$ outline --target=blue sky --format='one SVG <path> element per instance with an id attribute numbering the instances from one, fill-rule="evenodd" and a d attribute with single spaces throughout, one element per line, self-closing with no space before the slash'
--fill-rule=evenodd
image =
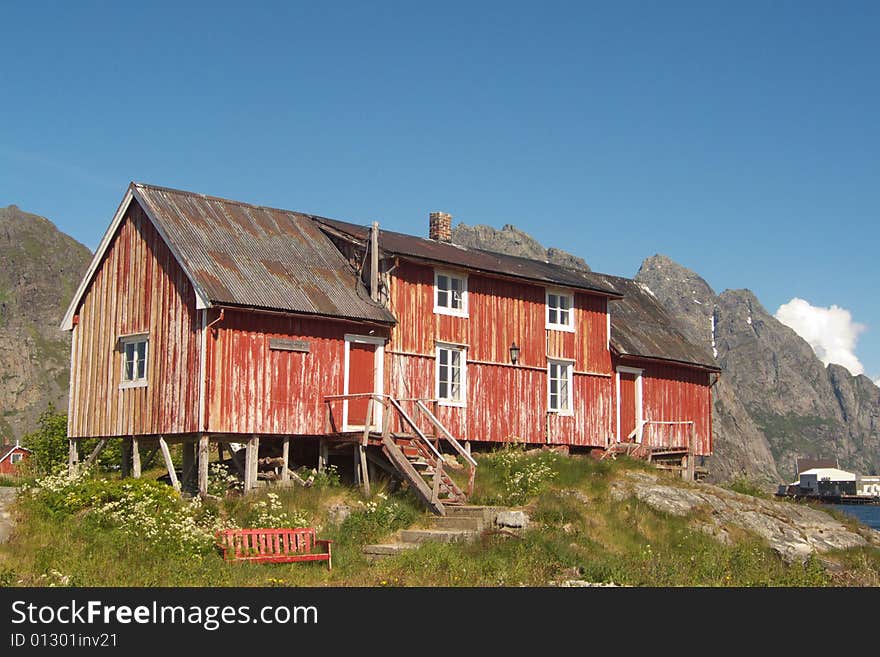
<path id="1" fill-rule="evenodd" d="M 582 255 L 597 270 L 632 277 L 646 256 L 661 252 L 700 273 L 716 289 L 751 288 L 771 313 L 795 297 L 821 308 L 838 305 L 863 327 L 853 354 L 872 378 L 880 378 L 880 309 L 875 301 L 880 237 L 880 3 L 866 2 L 350 3 L 0 2 L 0 206 L 11 204 L 45 216 L 94 249 L 131 179 L 357 221 L 379 220 L 383 227 L 422 235 L 430 210 L 446 210 L 465 223 L 514 224 L 545 243 Z"/>

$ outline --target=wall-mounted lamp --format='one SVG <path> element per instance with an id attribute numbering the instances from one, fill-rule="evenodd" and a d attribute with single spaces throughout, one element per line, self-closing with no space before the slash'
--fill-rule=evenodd
<path id="1" fill-rule="evenodd" d="M 510 359 L 513 364 L 517 364 L 520 352 L 520 347 L 518 347 L 514 341 L 511 345 L 509 349 L 510 353 Z"/>

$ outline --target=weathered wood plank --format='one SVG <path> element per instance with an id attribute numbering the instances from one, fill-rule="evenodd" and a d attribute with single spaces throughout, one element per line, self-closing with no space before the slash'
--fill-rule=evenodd
<path id="1" fill-rule="evenodd" d="M 98 442 L 93 450 L 83 465 L 85 469 L 88 469 L 95 461 L 106 446 L 108 441 L 106 438 L 101 438 Z"/>
<path id="2" fill-rule="evenodd" d="M 72 477 L 76 476 L 78 467 L 78 451 L 76 441 L 74 438 L 69 439 L 68 462 L 68 476 Z"/>
<path id="3" fill-rule="evenodd" d="M 281 480 L 286 482 L 290 479 L 288 466 L 289 462 L 289 458 L 290 436 L 284 436 L 282 443 L 282 454 L 283 464 L 281 472 Z"/>
<path id="4" fill-rule="evenodd" d="M 140 456 L 139 439 L 137 436 L 132 436 L 131 441 L 132 469 L 132 476 L 139 479 L 142 475 L 142 464 Z"/>
<path id="5" fill-rule="evenodd" d="M 159 445 L 171 482 L 172 486 L 177 492 L 181 491 L 180 483 L 177 477 L 176 472 L 167 442 L 166 442 L 165 438 L 160 436 L 159 439 Z"/>
<path id="6" fill-rule="evenodd" d="M 200 495 L 204 496 L 208 494 L 209 468 L 210 453 L 209 450 L 209 436 L 206 434 L 201 434 L 199 438 L 198 447 L 198 490 Z"/>

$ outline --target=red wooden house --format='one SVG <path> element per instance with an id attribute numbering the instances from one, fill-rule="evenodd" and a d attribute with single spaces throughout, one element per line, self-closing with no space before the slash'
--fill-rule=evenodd
<path id="1" fill-rule="evenodd" d="M 443 504 L 461 502 L 467 493 L 447 475 L 450 467 L 475 467 L 468 448 L 481 444 L 515 442 L 605 450 L 621 441 L 685 450 L 693 456 L 711 454 L 711 374 L 719 370 L 713 360 L 673 330 L 663 309 L 631 281 L 451 244 L 451 216 L 433 212 L 429 240 L 304 214 L 140 184 L 131 184 L 64 318 L 63 328 L 72 331 L 69 431 L 72 467 L 78 461 L 77 441 L 87 438 L 127 439 L 132 469 L 137 476 L 142 446 L 160 448 L 172 473 L 168 442 L 184 444 L 184 479 L 206 487 L 209 444 L 245 443 L 243 468 L 246 488 L 255 485 L 260 454 L 281 453 L 279 478 L 287 478 L 290 455 L 325 462 L 331 449 L 347 446 L 359 477 L 367 478 L 369 460 L 401 474 L 442 514 Z"/>
<path id="2" fill-rule="evenodd" d="M 17 444 L 0 444 L 0 475 L 17 475 L 19 466 L 32 454 L 31 450 L 16 443 Z"/>

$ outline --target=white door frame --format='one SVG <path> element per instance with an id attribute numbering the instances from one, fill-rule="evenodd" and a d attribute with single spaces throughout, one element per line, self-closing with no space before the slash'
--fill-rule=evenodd
<path id="1" fill-rule="evenodd" d="M 344 351 L 344 372 L 343 395 L 349 395 L 349 379 L 350 347 L 351 343 L 372 344 L 376 346 L 374 365 L 374 393 L 384 393 L 384 349 L 387 339 L 382 337 L 352 334 L 345 334 Z M 364 425 L 348 425 L 348 409 L 349 403 L 347 399 L 343 401 L 343 422 L 342 431 L 364 431 Z M 378 430 L 382 425 L 383 405 L 374 403 L 374 413 L 371 429 Z"/>
<path id="2" fill-rule="evenodd" d="M 620 373 L 636 374 L 635 385 L 636 423 L 637 430 L 636 435 L 636 443 L 641 443 L 643 436 L 643 408 L 642 381 L 643 369 L 621 366 L 617 366 L 615 375 L 616 379 L 616 429 L 617 443 L 622 441 L 620 423 L 621 414 Z"/>

